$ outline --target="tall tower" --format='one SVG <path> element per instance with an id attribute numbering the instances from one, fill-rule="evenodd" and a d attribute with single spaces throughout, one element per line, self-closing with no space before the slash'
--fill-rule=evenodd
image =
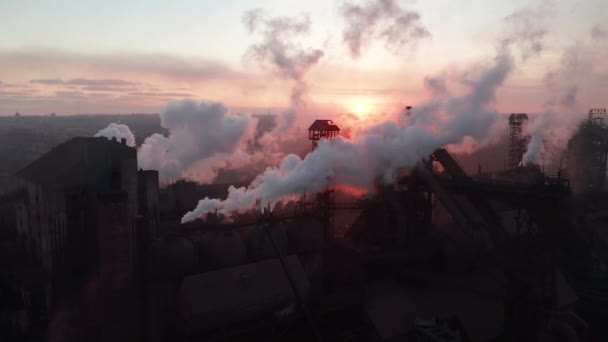
<path id="1" fill-rule="evenodd" d="M 324 228 L 325 238 L 326 241 L 332 240 L 334 236 L 333 225 L 333 212 L 334 192 L 334 188 L 329 188 L 316 194 L 316 198 L 315 207 Z M 331 139 L 337 137 L 341 129 L 330 120 L 316 120 L 309 128 L 309 139 L 312 143 L 312 151 L 317 150 L 319 139 Z"/>
<path id="2" fill-rule="evenodd" d="M 519 166 L 526 151 L 530 138 L 529 134 L 524 136 L 523 132 L 524 128 L 528 121 L 528 116 L 524 113 L 514 113 L 509 116 L 509 149 L 508 164 L 509 168 L 514 168 Z"/>
<path id="3" fill-rule="evenodd" d="M 607 113 L 606 108 L 592 108 L 589 112 L 589 118 L 580 126 L 578 131 L 571 137 L 568 143 L 568 174 L 572 183 L 573 190 L 577 192 L 592 192 L 605 190 L 607 173 L 608 153 L 608 126 L 605 125 L 603 116 Z"/>

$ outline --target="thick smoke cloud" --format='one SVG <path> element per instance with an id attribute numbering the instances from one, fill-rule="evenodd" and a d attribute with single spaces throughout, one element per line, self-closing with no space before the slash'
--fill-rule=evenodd
<path id="1" fill-rule="evenodd" d="M 263 207 L 288 199 L 299 194 L 321 191 L 329 186 L 347 185 L 365 189 L 370 189 L 376 180 L 392 181 L 400 168 L 411 167 L 438 148 L 447 145 L 461 143 L 466 136 L 480 141 L 493 132 L 493 128 L 500 119 L 500 115 L 492 109 L 497 89 L 505 80 L 513 68 L 513 60 L 507 45 L 499 49 L 492 63 L 475 75 L 467 75 L 466 83 L 470 89 L 468 93 L 443 100 L 433 100 L 414 109 L 411 125 L 401 127 L 390 120 L 372 127 L 362 134 L 354 141 L 349 141 L 339 138 L 329 141 L 322 141 L 317 150 L 307 155 L 304 159 L 292 154 L 285 157 L 278 167 L 266 169 L 249 187 L 230 188 L 228 198 L 224 200 L 206 198 L 200 201 L 195 209 L 184 216 L 181 222 L 188 222 L 216 210 L 222 214 L 229 215 L 234 212 L 246 211 L 256 206 Z"/>
<path id="2" fill-rule="evenodd" d="M 136 145 L 135 138 L 133 134 L 127 125 L 114 123 L 110 123 L 107 127 L 101 130 L 94 135 L 96 137 L 116 138 L 119 141 L 124 138 L 128 146 L 134 147 Z"/>
<path id="3" fill-rule="evenodd" d="M 159 170 L 161 177 L 179 177 L 186 176 L 204 182 L 211 181 L 215 176 L 218 170 L 223 167 L 238 167 L 248 163 L 251 156 L 244 152 L 244 146 L 247 140 L 253 137 L 255 126 L 250 117 L 231 114 L 223 104 L 218 102 L 203 102 L 197 103 L 191 99 L 170 103 L 161 115 L 161 125 L 170 131 L 168 137 L 158 133 L 146 138 L 138 153 L 138 160 L 140 167 Z"/>
<path id="4" fill-rule="evenodd" d="M 346 26 L 343 32 L 343 40 L 348 46 L 352 57 L 356 58 L 360 57 L 362 50 L 373 40 L 383 40 L 388 48 L 394 50 L 398 50 L 404 47 L 414 45 L 421 39 L 430 37 L 430 33 L 425 26 L 421 23 L 420 16 L 417 12 L 403 8 L 394 0 L 376 0 L 369 1 L 364 5 L 359 5 L 351 3 L 345 3 L 341 9 L 341 14 L 346 22 Z"/>
<path id="5" fill-rule="evenodd" d="M 251 45 L 246 55 L 257 61 L 263 67 L 269 67 L 281 77 L 293 81 L 290 99 L 291 107 L 280 119 L 278 130 L 286 130 L 293 126 L 298 108 L 302 105 L 307 89 L 307 85 L 304 78 L 310 69 L 320 61 L 324 54 L 322 50 L 316 49 L 304 48 L 295 42 L 310 31 L 310 18 L 304 14 L 298 17 L 268 17 L 260 8 L 244 13 L 243 22 L 249 33 L 254 34 L 258 33 L 261 37 L 260 43 Z"/>

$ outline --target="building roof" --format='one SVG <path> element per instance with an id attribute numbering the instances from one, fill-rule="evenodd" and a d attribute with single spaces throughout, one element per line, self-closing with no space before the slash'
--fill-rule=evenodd
<path id="1" fill-rule="evenodd" d="M 340 131 L 340 128 L 336 125 L 334 124 L 332 120 L 315 120 L 311 126 L 309 127 L 309 131 Z"/>
<path id="2" fill-rule="evenodd" d="M 33 183 L 47 186 L 53 188 L 61 189 L 76 185 L 83 184 L 86 182 L 86 168 L 92 163 L 96 162 L 99 155 L 98 151 L 104 150 L 109 151 L 117 151 L 120 153 L 132 153 L 134 158 L 136 155 L 136 150 L 126 145 L 116 141 L 110 140 L 104 137 L 76 137 L 65 142 L 59 145 L 30 164 L 17 172 L 17 176 Z"/>
<path id="3" fill-rule="evenodd" d="M 509 117 L 509 122 L 521 122 L 527 120 L 528 120 L 528 115 L 525 113 L 511 113 Z"/>
<path id="4" fill-rule="evenodd" d="M 179 312 L 187 325 L 186 329 L 195 330 L 207 330 L 243 321 L 258 315 L 279 310 L 293 303 L 293 293 L 279 259 L 269 259 L 260 262 L 213 271 L 185 277 L 182 283 L 179 294 L 180 302 Z M 289 272 L 301 294 L 307 294 L 309 287 L 309 283 L 303 268 L 297 256 L 287 256 L 285 260 Z"/>

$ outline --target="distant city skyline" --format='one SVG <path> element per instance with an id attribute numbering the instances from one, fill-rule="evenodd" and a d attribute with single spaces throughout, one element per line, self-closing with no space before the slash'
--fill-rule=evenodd
<path id="1" fill-rule="evenodd" d="M 543 38 L 539 54 L 524 58 L 517 52 L 516 70 L 499 92 L 495 109 L 501 112 L 541 111 L 551 94 L 550 72 L 559 68 L 565 51 L 576 46 L 583 56 L 590 54 L 608 55 L 605 15 L 608 11 L 608 2 L 600 0 L 580 1 L 451 1 L 447 0 L 398 2 L 404 9 L 419 14 L 419 23 L 429 32 L 428 36 L 397 50 L 388 48 L 383 40 L 370 38 L 369 44 L 363 44 L 359 58 L 353 58 L 343 37 L 347 23 L 342 14 L 345 3 L 364 4 L 368 1 L 231 1 L 227 3 L 192 1 L 139 1 L 125 3 L 120 1 L 4 1 L 0 5 L 0 20 L 3 24 L 3 33 L 0 39 L 0 115 L 34 115 L 92 113 L 158 113 L 171 101 L 186 98 L 224 102 L 232 110 L 277 113 L 289 106 L 294 79 L 251 57 L 251 47 L 267 39 L 263 29 L 250 34 L 243 23 L 245 12 L 257 8 L 262 8 L 270 19 L 279 16 L 310 19 L 309 31 L 285 40 L 304 51 L 322 50 L 322 57 L 299 75 L 306 83 L 305 108 L 330 113 L 391 111 L 407 104 L 415 104 L 429 97 L 424 77 L 465 72 L 473 65 L 490 60 L 505 29 L 505 18 L 522 8 L 538 11 L 537 21 L 546 23 L 541 31 L 531 33 Z M 591 70 L 581 70 L 577 86 L 577 108 L 605 106 L 604 97 L 608 88 L 608 62 L 604 59 Z M 454 89 L 458 91 L 464 85 L 456 84 Z"/>

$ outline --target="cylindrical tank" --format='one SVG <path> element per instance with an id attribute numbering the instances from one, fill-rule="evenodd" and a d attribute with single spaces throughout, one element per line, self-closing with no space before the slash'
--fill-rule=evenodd
<path id="1" fill-rule="evenodd" d="M 248 230 L 246 237 L 246 241 L 250 258 L 256 260 L 271 258 L 276 258 L 277 254 L 273 247 L 271 242 L 263 228 L 255 226 Z M 286 255 L 288 251 L 288 240 L 283 223 L 278 225 L 271 225 L 268 230 L 273 240 L 280 252 L 284 255 Z"/>
<path id="2" fill-rule="evenodd" d="M 214 267 L 224 267 L 247 263 L 247 253 L 245 245 L 240 235 L 234 231 L 224 231 L 222 232 L 209 232 L 199 235 L 196 242 L 198 246 L 201 265 L 208 265 Z"/>
<path id="3" fill-rule="evenodd" d="M 152 264 L 159 268 L 157 269 L 153 269 L 152 272 L 157 274 L 182 275 L 191 271 L 197 263 L 197 259 L 194 247 L 191 241 L 183 237 L 179 237 L 174 239 L 156 242 L 151 247 L 151 255 L 154 258 Z"/>

